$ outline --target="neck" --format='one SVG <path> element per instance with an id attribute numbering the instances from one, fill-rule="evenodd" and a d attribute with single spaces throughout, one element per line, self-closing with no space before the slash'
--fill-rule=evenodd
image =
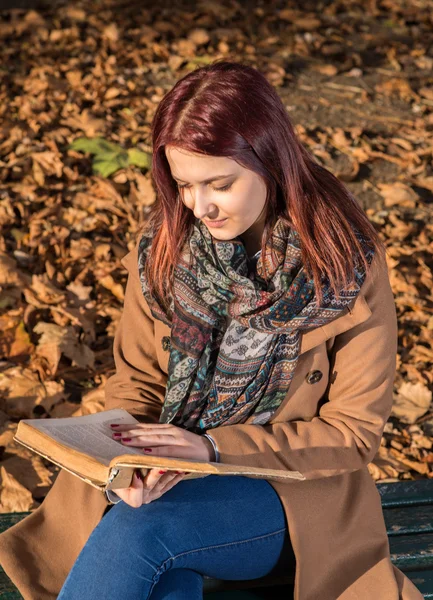
<path id="1" fill-rule="evenodd" d="M 257 253 L 261 248 L 261 239 L 263 231 L 260 234 L 251 232 L 251 234 L 246 237 L 244 233 L 241 237 L 243 243 L 248 257 L 250 257 Z"/>
<path id="2" fill-rule="evenodd" d="M 261 213 L 258 218 L 251 227 L 242 234 L 240 236 L 246 250 L 248 257 L 251 257 L 261 249 L 261 245 L 265 222 L 266 213 L 265 206 L 264 206 Z"/>

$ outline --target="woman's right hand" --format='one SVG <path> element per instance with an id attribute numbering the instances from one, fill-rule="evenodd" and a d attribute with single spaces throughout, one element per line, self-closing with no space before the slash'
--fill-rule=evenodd
<path id="1" fill-rule="evenodd" d="M 130 487 L 117 489 L 113 490 L 121 499 L 133 508 L 138 508 L 143 504 L 147 504 L 160 497 L 167 491 L 173 487 L 182 480 L 185 474 L 184 472 L 166 471 L 162 473 L 160 468 L 153 468 L 148 471 L 143 481 L 141 471 L 138 469 L 134 470 L 134 474 Z"/>

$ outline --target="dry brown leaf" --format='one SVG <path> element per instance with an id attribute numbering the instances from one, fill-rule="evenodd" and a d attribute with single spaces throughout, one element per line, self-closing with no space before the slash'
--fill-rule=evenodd
<path id="1" fill-rule="evenodd" d="M 78 113 L 69 115 L 68 117 L 61 120 L 61 124 L 67 127 L 83 131 L 86 137 L 92 138 L 102 134 L 105 128 L 105 123 L 104 119 L 94 118 L 87 108 Z"/>
<path id="2" fill-rule="evenodd" d="M 18 482 L 16 478 L 7 471 L 4 467 L 0 465 L 0 513 L 19 512 L 24 512 L 29 511 L 35 507 L 31 492 Z"/>
<path id="3" fill-rule="evenodd" d="M 411 207 L 415 207 L 419 197 L 417 193 L 407 185 L 402 182 L 394 182 L 390 184 L 380 183 L 378 185 L 379 190 L 385 201 L 384 205 L 387 207 L 391 207 L 397 205 Z"/>
<path id="4" fill-rule="evenodd" d="M 92 290 L 92 286 L 83 286 L 80 282 L 74 281 L 65 287 L 71 292 L 81 301 L 86 302 L 90 299 L 90 295 Z"/>
<path id="5" fill-rule="evenodd" d="M 99 387 L 89 391 L 83 395 L 82 399 L 81 408 L 81 414 L 86 415 L 93 414 L 105 410 L 105 396 L 104 385 L 99 386 Z"/>
<path id="6" fill-rule="evenodd" d="M 107 261 L 109 260 L 111 251 L 111 245 L 109 244 L 98 244 L 95 249 L 94 254 L 96 260 L 98 261 L 102 260 Z"/>
<path id="7" fill-rule="evenodd" d="M 118 41 L 119 37 L 119 30 L 116 24 L 117 23 L 111 23 L 103 29 L 102 33 L 102 37 L 114 42 Z"/>
<path id="8" fill-rule="evenodd" d="M 124 290 L 122 284 L 116 283 L 111 275 L 107 275 L 99 279 L 99 283 L 108 290 L 112 292 L 114 296 L 123 301 L 124 299 Z"/>
<path id="9" fill-rule="evenodd" d="M 135 173 L 135 178 L 136 186 L 133 181 L 130 188 L 130 200 L 132 204 L 137 204 L 140 206 L 150 206 L 154 204 L 156 199 L 156 193 L 150 178 L 139 173 Z"/>
<path id="10" fill-rule="evenodd" d="M 61 154 L 57 151 L 47 151 L 43 152 L 33 153 L 31 156 L 34 162 L 38 164 L 46 175 L 60 177 L 62 176 L 63 163 L 61 159 Z"/>
<path id="11" fill-rule="evenodd" d="M 45 408 L 47 412 L 57 403 L 65 398 L 63 386 L 60 382 L 50 381 L 43 383 L 40 381 L 36 373 L 28 369 L 20 367 L 12 367 L 0 373 L 0 391 L 3 397 L 1 404 L 6 413 L 12 417 L 25 418 L 34 418 L 33 408 L 40 404 Z"/>
<path id="12" fill-rule="evenodd" d="M 61 302 L 65 299 L 65 293 L 52 284 L 49 280 L 48 275 L 45 273 L 41 275 L 32 275 L 32 281 L 31 288 L 35 293 L 40 301 L 45 304 L 57 304 Z"/>
<path id="13" fill-rule="evenodd" d="M 12 443 L 16 430 L 16 424 L 11 424 L 9 421 L 8 425 L 3 425 L 2 429 L 3 429 L 0 434 L 0 447 L 7 447 Z"/>
<path id="14" fill-rule="evenodd" d="M 93 251 L 93 245 L 90 239 L 82 238 L 78 240 L 71 240 L 70 249 L 70 256 L 75 260 L 92 257 Z"/>
<path id="15" fill-rule="evenodd" d="M 30 418 L 33 416 L 33 409 L 37 401 L 44 393 L 44 389 L 36 374 L 29 369 L 18 367 L 12 367 L 0 373 L 0 390 L 3 397 L 2 404 L 3 408 L 11 417 Z"/>
<path id="16" fill-rule="evenodd" d="M 37 497 L 41 495 L 40 489 L 43 489 L 46 493 L 52 482 L 52 472 L 44 465 L 41 457 L 33 453 L 27 461 L 19 455 L 12 455 L 2 462 L 2 466 L 7 472 L 11 476 L 22 485 L 26 489 L 30 491 L 31 495 Z"/>
<path id="17" fill-rule="evenodd" d="M 389 452 L 393 456 L 403 465 L 412 469 L 421 474 L 429 474 L 429 468 L 428 464 L 417 462 L 419 461 L 408 459 L 404 454 L 393 448 L 390 448 Z"/>
<path id="18" fill-rule="evenodd" d="M 205 29 L 201 28 L 193 28 L 188 34 L 188 39 L 190 39 L 195 45 L 199 46 L 203 45 L 209 42 L 210 38 L 209 34 Z"/>
<path id="19" fill-rule="evenodd" d="M 311 31 L 319 28 L 322 24 L 320 20 L 316 18 L 312 17 L 300 17 L 302 18 L 297 18 L 293 19 L 293 23 L 297 26 L 297 28 L 309 31 Z"/>
<path id="20" fill-rule="evenodd" d="M 47 359 L 53 374 L 57 371 L 58 364 L 62 354 L 69 358 L 73 364 L 81 368 L 93 368 L 95 357 L 94 353 L 86 344 L 79 342 L 75 330 L 71 327 L 61 327 L 55 324 L 40 322 L 34 327 L 34 331 L 41 335 L 37 348 L 37 353 Z"/>
<path id="21" fill-rule="evenodd" d="M 310 69 L 319 73 L 329 76 L 333 76 L 337 74 L 338 70 L 336 66 L 331 64 L 317 64 L 311 66 Z"/>
<path id="22" fill-rule="evenodd" d="M 72 402 L 67 401 L 63 401 L 55 405 L 50 411 L 50 418 L 66 418 L 74 416 L 81 416 L 81 404 L 77 406 L 77 404 Z"/>
<path id="23" fill-rule="evenodd" d="M 31 280 L 29 276 L 21 272 L 17 267 L 17 261 L 10 257 L 4 254 L 0 254 L 0 286 L 20 286 L 24 285 L 29 284 Z"/>
<path id="24" fill-rule="evenodd" d="M 432 399 L 432 392 L 426 386 L 421 383 L 414 384 L 410 382 L 404 382 L 399 388 L 397 393 L 394 397 L 394 402 L 391 414 L 399 418 L 402 422 L 409 423 L 414 423 L 417 419 L 425 414 L 429 409 Z"/>
<path id="25" fill-rule="evenodd" d="M 394 77 L 385 81 L 381 83 L 376 84 L 375 88 L 378 92 L 382 93 L 387 96 L 391 96 L 392 94 L 396 94 L 402 99 L 407 101 L 413 98 L 418 98 L 417 94 L 412 90 L 407 80 L 403 78 Z"/>
<path id="26" fill-rule="evenodd" d="M 12 315 L 7 313 L 0 317 L 0 352 L 2 356 L 8 359 L 15 358 L 16 362 L 20 357 L 22 359 L 30 356 L 34 348 L 33 344 L 31 342 L 20 315 Z"/>

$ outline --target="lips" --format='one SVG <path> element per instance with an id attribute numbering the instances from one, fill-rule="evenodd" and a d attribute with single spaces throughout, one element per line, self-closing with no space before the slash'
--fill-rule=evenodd
<path id="1" fill-rule="evenodd" d="M 212 221 L 206 220 L 206 223 L 210 226 L 220 226 L 228 219 L 226 218 L 224 219 Z"/>

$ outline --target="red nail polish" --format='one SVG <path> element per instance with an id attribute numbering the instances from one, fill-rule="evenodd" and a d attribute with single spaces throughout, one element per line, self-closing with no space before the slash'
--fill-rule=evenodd
<path id="1" fill-rule="evenodd" d="M 122 438 L 122 441 L 130 442 L 131 440 L 131 438 Z"/>
<path id="2" fill-rule="evenodd" d="M 119 427 L 119 425 L 117 424 L 110 424 L 110 427 Z"/>
<path id="3" fill-rule="evenodd" d="M 166 471 L 162 470 L 160 470 L 159 473 L 162 474 L 166 473 Z"/>
<path id="4" fill-rule="evenodd" d="M 150 448 L 144 448 L 143 451 L 146 452 L 152 452 L 152 449 Z"/>
<path id="5" fill-rule="evenodd" d="M 141 471 L 135 471 L 135 474 L 138 479 L 143 481 L 144 479 L 142 474 Z"/>
<path id="6" fill-rule="evenodd" d="M 122 435 L 121 434 L 119 431 L 119 433 L 115 433 L 114 432 L 113 437 L 118 438 Z"/>

